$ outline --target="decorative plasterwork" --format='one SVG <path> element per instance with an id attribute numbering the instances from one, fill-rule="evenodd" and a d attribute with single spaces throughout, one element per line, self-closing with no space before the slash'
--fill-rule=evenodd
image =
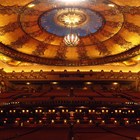
<path id="1" fill-rule="evenodd" d="M 125 21 L 124 26 L 129 32 L 133 32 L 138 34 L 139 36 L 140 34 L 140 27 L 132 23 L 126 22 Z"/>
<path id="2" fill-rule="evenodd" d="M 85 47 L 83 42 L 81 41 L 79 45 L 77 47 L 77 51 L 79 55 L 79 59 L 81 60 L 85 60 L 85 61 L 89 59 L 88 54 L 87 56 L 87 51 Z"/>
<path id="3" fill-rule="evenodd" d="M 37 45 L 36 49 L 32 52 L 33 54 L 38 56 L 38 55 L 42 56 L 41 55 L 43 56 L 45 51 L 47 50 L 47 45 L 42 43 L 38 44 L 40 45 Z"/>
<path id="4" fill-rule="evenodd" d="M 0 49 L 0 53 L 1 53 L 10 57 L 17 60 L 43 64 L 47 65 L 66 66 L 64 65 L 71 66 L 96 65 L 131 60 L 129 59 L 140 54 L 139 48 L 140 40 L 140 9 L 139 5 L 135 5 L 131 2 L 127 2 L 127 4 L 118 0 L 113 0 L 105 2 L 101 0 L 92 2 L 83 3 L 79 6 L 78 4 L 70 5 L 60 3 L 56 3 L 44 0 L 40 0 L 36 1 L 26 0 L 26 3 L 21 1 L 15 0 L 13 6 L 9 0 L 5 0 L 0 6 L 0 43 L 1 41 Z M 100 17 L 102 21 L 96 22 L 95 25 L 99 23 L 103 23 L 101 27 L 96 29 L 96 26 L 94 26 L 96 32 L 92 32 L 88 26 L 84 32 L 86 32 L 85 36 L 80 36 L 81 42 L 76 47 L 72 48 L 74 53 L 70 57 L 70 53 L 71 47 L 63 45 L 63 36 L 59 36 L 48 30 L 43 29 L 40 22 L 42 16 L 56 9 L 56 11 L 64 8 L 69 8 L 71 7 L 78 8 L 84 10 L 89 10 L 96 14 Z M 87 25 L 90 19 L 88 14 L 85 22 L 79 25 Z M 80 26 L 75 27 L 81 30 Z M 108 5 L 112 3 L 112 7 Z"/>
<path id="5" fill-rule="evenodd" d="M 11 42 L 11 46 L 15 46 L 12 48 L 21 48 L 25 43 L 29 41 L 30 37 L 29 39 L 29 36 L 26 35 L 22 36 L 19 38 L 17 38 L 19 39 L 14 42 Z"/>
<path id="6" fill-rule="evenodd" d="M 21 10 L 23 7 L 15 5 L 13 6 L 4 6 L 0 4 L 0 14 L 5 15 L 19 14 L 21 11 Z"/>
<path id="7" fill-rule="evenodd" d="M 58 47 L 57 53 L 55 57 L 56 59 L 61 60 L 65 60 L 66 57 L 67 47 L 63 42 L 59 48 Z"/>
<path id="8" fill-rule="evenodd" d="M 110 55 L 111 53 L 103 43 L 101 44 L 102 43 L 98 43 L 96 49 L 99 51 L 99 55 L 104 55 L 102 56 L 106 55 Z"/>
<path id="9" fill-rule="evenodd" d="M 91 60 L 93 59 L 89 59 L 81 61 L 68 61 L 56 59 L 52 61 L 50 60 L 52 59 L 47 59 L 42 57 L 32 56 L 34 55 L 29 55 L 19 52 L 16 51 L 11 49 L 12 48 L 4 47 L 3 48 L 3 44 L 0 44 L 0 49 L 2 53 L 17 60 L 24 61 L 28 62 L 37 63 L 48 65 L 62 66 L 66 65 L 68 66 L 72 66 L 89 65 L 96 65 L 110 63 L 121 61 L 124 61 L 131 58 L 136 56 L 140 54 L 140 46 L 133 47 L 133 48 L 119 54 L 115 55 L 106 56 L 102 58 L 98 58 Z"/>
<path id="10" fill-rule="evenodd" d="M 121 12 L 125 13 L 126 15 L 128 13 L 132 15 L 139 15 L 140 11 L 140 6 L 136 7 L 132 6 L 133 7 L 129 6 L 120 6 L 119 8 Z"/>
<path id="11" fill-rule="evenodd" d="M 14 23 L 10 23 L 7 25 L 0 27 L 0 35 L 2 36 L 6 34 L 6 33 L 13 32 L 17 29 L 19 28 L 19 23 L 15 22 Z"/>
<path id="12" fill-rule="evenodd" d="M 119 46 L 126 48 L 128 50 L 130 45 L 131 46 L 132 46 L 131 43 L 131 42 L 126 41 L 124 38 L 119 35 L 117 35 L 113 37 L 113 40 L 116 44 L 121 45 Z M 127 47 L 125 47 L 125 46 L 126 46 Z"/>
<path id="13" fill-rule="evenodd" d="M 110 72 L 106 72 L 102 70 L 99 72 L 95 72 L 91 71 L 87 72 L 79 72 L 81 71 L 73 72 L 69 72 L 65 71 L 61 72 L 48 72 L 40 70 L 39 72 L 35 72 L 32 70 L 29 72 L 24 72 L 24 71 L 16 73 L 15 71 L 8 73 L 4 72 L 1 68 L 0 70 L 1 80 L 7 81 L 7 82 L 11 81 L 26 80 L 34 80 L 36 81 L 41 79 L 42 80 L 55 81 L 57 79 L 59 81 L 66 80 L 66 81 L 70 79 L 68 78 L 75 78 L 72 80 L 82 80 L 86 81 L 87 80 L 91 81 L 96 80 L 116 80 L 133 81 L 138 82 L 140 79 L 140 74 L 139 72 L 135 73 L 131 72 L 132 71 L 126 72 L 128 73 L 122 71 L 118 72 L 115 72 L 111 70 Z"/>

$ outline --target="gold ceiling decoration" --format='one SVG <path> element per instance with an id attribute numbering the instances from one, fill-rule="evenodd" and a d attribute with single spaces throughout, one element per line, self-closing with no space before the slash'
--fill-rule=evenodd
<path id="1" fill-rule="evenodd" d="M 78 8 L 63 8 L 59 10 L 58 11 L 55 17 L 55 21 L 59 24 L 63 26 L 65 26 L 71 28 L 77 27 L 81 25 L 82 24 L 84 24 L 87 20 L 88 14 L 87 16 L 85 12 L 84 14 L 84 11 Z"/>
<path id="2" fill-rule="evenodd" d="M 139 0 L 132 1 L 132 0 L 123 1 L 121 0 L 103 0 L 95 1 L 89 0 L 82 3 L 77 3 L 68 5 L 68 3 L 55 2 L 51 2 L 48 0 L 13 0 L 1 0 L 0 5 L 0 52 L 4 56 L 9 58 L 20 63 L 25 62 L 59 66 L 89 66 L 121 62 L 126 65 L 133 64 L 138 64 L 139 60 L 133 58 L 139 57 L 140 49 L 140 5 Z M 71 25 L 75 29 L 74 32 L 77 33 L 80 40 L 79 44 L 75 47 L 70 47 L 65 45 L 63 42 L 64 37 L 68 32 Z M 94 15 L 95 19 L 93 22 L 90 14 Z M 3 62 L 5 63 L 9 63 L 9 60 Z M 47 21 L 43 19 L 47 17 Z M 2 57 L 0 59 L 3 63 Z"/>

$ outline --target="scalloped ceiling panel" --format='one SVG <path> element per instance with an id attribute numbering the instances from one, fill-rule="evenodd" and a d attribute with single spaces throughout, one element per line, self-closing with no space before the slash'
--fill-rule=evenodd
<path id="1" fill-rule="evenodd" d="M 0 3 L 0 52 L 0 60 L 5 63 L 17 66 L 21 63 L 24 65 L 25 62 L 56 66 L 90 66 L 114 63 L 120 62 L 126 65 L 134 65 L 140 62 L 140 57 L 140 0 L 89 0 L 83 1 L 79 3 L 67 3 L 55 0 L 1 0 Z M 67 46 L 63 43 L 63 37 L 70 32 L 77 33 L 80 38 L 80 42 L 77 46 L 73 47 Z"/>

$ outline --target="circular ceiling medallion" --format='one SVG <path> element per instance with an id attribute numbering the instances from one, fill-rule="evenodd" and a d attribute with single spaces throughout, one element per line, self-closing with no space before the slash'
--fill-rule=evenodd
<path id="1" fill-rule="evenodd" d="M 92 47 L 90 48 L 96 47 L 95 49 L 98 47 L 94 46 L 100 42 L 104 42 L 111 39 L 112 38 L 121 30 L 124 20 L 124 18 L 123 14 L 119 9 L 117 5 L 113 5 L 115 6 L 113 8 L 104 3 L 100 2 L 96 3 L 90 3 L 90 7 L 88 4 L 79 6 L 78 4 L 74 6 L 63 5 L 62 3 L 57 3 L 57 5 L 48 2 L 43 0 L 36 4 L 33 3 L 29 3 L 24 9 L 21 13 L 19 17 L 19 21 L 21 26 L 21 29 L 34 40 L 36 40 L 40 42 L 41 43 L 49 45 L 57 46 L 61 45 L 63 41 L 63 37 L 70 33 L 74 34 L 76 33 L 82 40 L 83 45 L 86 46 Z M 31 5 L 35 5 L 32 8 L 31 7 L 30 9 Z"/>
<path id="2" fill-rule="evenodd" d="M 59 8 L 44 12 L 44 14 L 40 16 L 40 26 L 47 32 L 54 34 L 58 36 L 64 36 L 71 32 L 76 33 L 80 36 L 83 37 L 96 32 L 101 28 L 103 27 L 105 19 L 104 21 L 104 19 L 100 14 L 95 11 L 85 8 L 79 8 L 73 7 L 75 8 Z"/>
<path id="3" fill-rule="evenodd" d="M 55 18 L 56 18 L 56 22 L 63 26 L 72 28 L 77 27 L 82 24 L 86 23 L 88 15 L 87 16 L 85 12 L 84 14 L 84 11 L 77 8 L 66 8 L 64 9 L 60 9 L 56 15 Z"/>

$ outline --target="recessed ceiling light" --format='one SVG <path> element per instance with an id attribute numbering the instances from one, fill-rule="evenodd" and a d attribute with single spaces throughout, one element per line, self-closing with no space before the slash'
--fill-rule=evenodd
<path id="1" fill-rule="evenodd" d="M 115 7 L 115 5 L 110 3 L 110 4 L 107 5 L 110 7 Z"/>
<path id="2" fill-rule="evenodd" d="M 26 82 L 26 85 L 30 85 L 31 83 L 30 82 Z"/>
<path id="3" fill-rule="evenodd" d="M 118 82 L 113 82 L 113 85 L 118 85 Z"/>
<path id="4" fill-rule="evenodd" d="M 52 82 L 53 85 L 57 85 L 59 83 L 57 82 Z"/>
<path id="5" fill-rule="evenodd" d="M 91 85 L 93 83 L 91 82 L 85 82 L 86 85 Z"/>
<path id="6" fill-rule="evenodd" d="M 35 6 L 36 5 L 32 3 L 27 6 L 30 8 L 31 8 Z"/>

